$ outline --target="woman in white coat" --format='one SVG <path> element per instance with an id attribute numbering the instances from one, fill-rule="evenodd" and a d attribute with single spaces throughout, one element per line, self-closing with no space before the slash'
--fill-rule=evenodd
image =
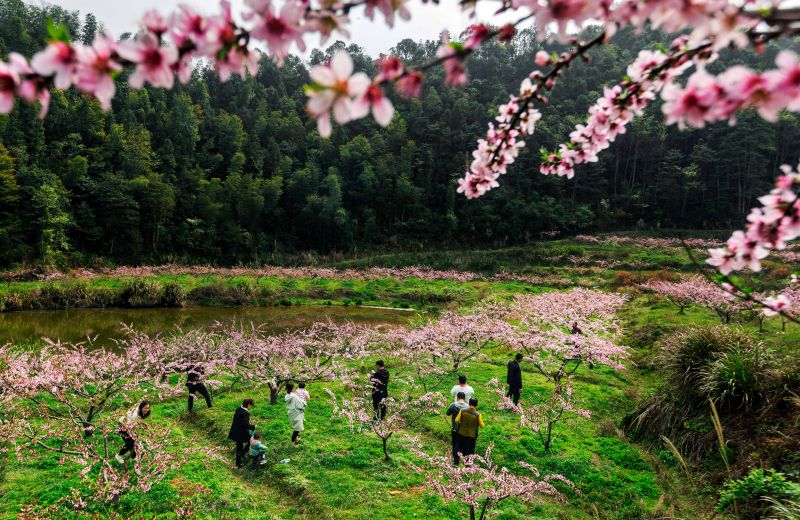
<path id="1" fill-rule="evenodd" d="M 287 393 L 285 397 L 285 401 L 287 408 L 287 412 L 290 423 L 293 429 L 292 440 L 293 445 L 299 446 L 299 435 L 304 429 L 304 413 L 306 406 L 306 401 L 299 396 L 294 391 L 294 384 L 290 381 L 286 386 Z"/>

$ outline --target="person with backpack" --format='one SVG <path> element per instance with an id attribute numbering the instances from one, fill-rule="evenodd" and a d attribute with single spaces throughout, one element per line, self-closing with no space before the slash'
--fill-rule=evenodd
<path id="1" fill-rule="evenodd" d="M 459 447 L 459 442 L 458 425 L 456 422 L 456 416 L 464 409 L 468 408 L 464 391 L 456 393 L 456 401 L 449 406 L 445 414 L 452 419 L 450 419 L 451 427 L 451 445 L 454 465 L 459 465 L 459 457 L 458 453 Z"/>
<path id="2" fill-rule="evenodd" d="M 472 397 L 469 401 L 469 407 L 461 410 L 456 417 L 455 421 L 458 425 L 458 451 L 460 455 L 466 457 L 475 454 L 475 449 L 477 436 L 480 428 L 486 428 L 481 414 L 477 412 L 478 399 Z"/>

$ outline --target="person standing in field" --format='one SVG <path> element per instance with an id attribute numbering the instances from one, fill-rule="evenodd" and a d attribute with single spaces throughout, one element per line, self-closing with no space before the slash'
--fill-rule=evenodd
<path id="1" fill-rule="evenodd" d="M 507 379 L 508 391 L 506 396 L 512 399 L 515 406 L 519 403 L 522 386 L 522 376 L 520 363 L 523 358 L 523 354 L 519 353 L 515 355 L 515 359 L 509 362 L 507 366 Z"/>
<path id="2" fill-rule="evenodd" d="M 457 395 L 462 392 L 465 396 L 465 401 L 468 401 L 475 393 L 473 388 L 469 385 L 467 385 L 467 377 L 463 375 L 458 377 L 458 384 L 453 387 L 450 392 L 454 399 L 454 402 L 457 402 Z"/>
<path id="3" fill-rule="evenodd" d="M 299 435 L 304 429 L 304 413 L 306 406 L 306 401 L 296 393 L 294 391 L 294 384 L 289 381 L 286 385 L 287 393 L 285 397 L 285 401 L 287 408 L 287 414 L 293 430 L 291 441 L 294 446 L 299 446 Z"/>
<path id="4" fill-rule="evenodd" d="M 187 380 L 186 385 L 188 389 L 188 410 L 191 414 L 193 410 L 194 401 L 197 393 L 204 397 L 208 409 L 212 407 L 212 400 L 209 392 L 202 380 L 205 370 L 204 366 L 197 364 L 191 364 L 186 368 L 187 376 Z"/>
<path id="5" fill-rule="evenodd" d="M 386 405 L 385 401 L 388 397 L 388 386 L 390 374 L 385 368 L 383 359 L 376 362 L 376 371 L 371 375 L 372 391 L 372 397 L 374 413 L 374 418 L 376 421 L 384 419 L 386 414 Z"/>
<path id="6" fill-rule="evenodd" d="M 458 451 L 462 456 L 466 457 L 474 454 L 479 428 L 486 428 L 481 414 L 477 412 L 478 399 L 474 398 L 469 400 L 469 407 L 461 410 L 456 417 L 455 421 L 458 425 Z"/>
<path id="7" fill-rule="evenodd" d="M 228 438 L 236 442 L 236 468 L 241 468 L 244 464 L 244 457 L 246 456 L 251 436 L 251 431 L 255 430 L 255 425 L 250 423 L 250 411 L 254 406 L 254 400 L 250 398 L 243 399 L 242 405 L 235 411 Z"/>
<path id="8" fill-rule="evenodd" d="M 135 440 L 136 442 L 135 430 L 139 425 L 144 426 L 144 420 L 148 418 L 151 412 L 151 408 L 150 404 L 147 400 L 143 400 L 128 411 L 128 413 L 119 420 L 121 425 L 118 432 L 125 444 L 115 456 L 116 461 L 124 464 L 124 455 L 129 453 L 132 459 L 136 459 Z"/>
<path id="9" fill-rule="evenodd" d="M 451 429 L 451 445 L 454 465 L 459 465 L 459 457 L 458 453 L 459 447 L 459 442 L 458 425 L 456 422 L 457 415 L 468 406 L 464 392 L 457 392 L 455 402 L 450 405 L 445 414 L 450 417 Z"/>

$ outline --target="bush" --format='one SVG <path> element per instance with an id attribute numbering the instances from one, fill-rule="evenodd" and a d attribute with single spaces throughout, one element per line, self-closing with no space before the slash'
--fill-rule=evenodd
<path id="1" fill-rule="evenodd" d="M 788 480 L 784 474 L 771 469 L 764 470 L 759 468 L 753 470 L 745 477 L 735 480 L 729 480 L 724 484 L 717 507 L 719 513 L 729 508 L 735 501 L 739 509 L 740 514 L 748 518 L 758 518 L 767 513 L 771 504 L 789 504 L 800 501 L 800 484 Z"/>
<path id="2" fill-rule="evenodd" d="M 737 343 L 718 355 L 708 366 L 703 374 L 700 390 L 709 399 L 714 400 L 718 407 L 743 408 L 747 410 L 751 409 L 754 404 L 759 402 L 766 392 L 773 387 L 778 374 L 774 367 L 774 357 L 769 354 L 761 344 L 749 345 Z"/>
<path id="3" fill-rule="evenodd" d="M 147 307 L 156 307 L 161 305 L 162 301 L 163 290 L 162 286 L 157 280 L 137 279 L 127 284 L 123 292 L 123 298 L 127 305 L 134 308 Z"/>
<path id="4" fill-rule="evenodd" d="M 661 342 L 659 359 L 664 369 L 677 379 L 676 384 L 686 390 L 698 391 L 703 382 L 709 366 L 718 355 L 738 346 L 747 349 L 752 349 L 755 345 L 755 340 L 743 330 L 724 326 L 709 326 L 707 327 L 692 327 L 679 331 L 668 336 Z"/>
<path id="5" fill-rule="evenodd" d="M 46 309 L 54 309 L 83 308 L 89 306 L 90 300 L 90 292 L 87 281 L 82 280 L 61 283 L 47 284 L 42 287 L 39 294 L 39 307 Z"/>
<path id="6" fill-rule="evenodd" d="M 170 307 L 184 307 L 186 303 L 186 292 L 180 284 L 173 282 L 169 282 L 164 285 L 163 296 L 163 305 Z"/>

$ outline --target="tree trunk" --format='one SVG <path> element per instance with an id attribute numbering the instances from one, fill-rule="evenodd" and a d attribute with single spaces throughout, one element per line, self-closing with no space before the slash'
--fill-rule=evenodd
<path id="1" fill-rule="evenodd" d="M 282 384 L 273 383 L 269 383 L 270 395 L 270 404 L 275 406 L 278 402 L 278 395 L 281 388 Z"/>
<path id="2" fill-rule="evenodd" d="M 387 444 L 389 437 L 385 437 L 387 438 L 382 438 L 382 442 L 383 452 L 385 457 L 384 461 L 388 462 L 392 460 L 388 452 L 387 445 Z"/>
<path id="3" fill-rule="evenodd" d="M 470 520 L 476 520 L 475 512 L 475 508 L 474 505 L 470 504 L 469 507 Z"/>
<path id="4" fill-rule="evenodd" d="M 487 498 L 482 507 L 478 520 L 484 520 L 488 511 L 488 507 L 490 503 L 491 498 Z"/>

